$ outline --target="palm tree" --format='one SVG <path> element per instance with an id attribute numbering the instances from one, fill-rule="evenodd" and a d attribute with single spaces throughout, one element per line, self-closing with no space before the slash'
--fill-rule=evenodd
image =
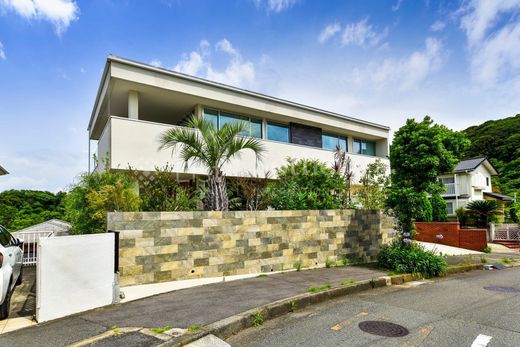
<path id="1" fill-rule="evenodd" d="M 232 159 L 239 156 L 241 151 L 248 149 L 254 151 L 257 161 L 264 149 L 259 139 L 241 136 L 248 128 L 245 122 L 228 123 L 217 129 L 213 123 L 207 119 L 191 116 L 188 120 L 185 127 L 174 128 L 166 131 L 160 136 L 160 149 L 169 148 L 174 149 L 180 144 L 180 155 L 184 162 L 186 170 L 191 162 L 205 167 L 208 173 L 207 190 L 204 200 L 204 209 L 220 211 L 228 210 L 228 199 L 225 175 L 221 168 Z"/>
<path id="2" fill-rule="evenodd" d="M 467 204 L 466 208 L 469 213 L 478 215 L 479 223 L 482 226 L 487 226 L 490 217 L 499 213 L 500 209 L 496 201 L 492 200 L 475 200 Z"/>

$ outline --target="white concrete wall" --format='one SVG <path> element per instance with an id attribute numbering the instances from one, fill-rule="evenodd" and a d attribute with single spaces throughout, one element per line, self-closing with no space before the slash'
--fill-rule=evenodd
<path id="1" fill-rule="evenodd" d="M 105 169 L 105 160 L 111 150 L 110 146 L 111 140 L 110 135 L 111 137 L 111 124 L 112 123 L 108 122 L 98 142 L 97 153 L 97 157 L 98 161 L 95 170 L 97 171 L 101 171 Z"/>
<path id="2" fill-rule="evenodd" d="M 113 299 L 114 275 L 114 234 L 110 233 L 100 234 L 54 237 L 41 239 L 38 245 L 36 318 L 39 323 L 91 309 L 111 304 Z"/>
<path id="3" fill-rule="evenodd" d="M 110 121 L 111 125 L 111 168 L 116 169 L 126 169 L 130 166 L 134 169 L 145 171 L 153 171 L 157 165 L 161 167 L 168 163 L 174 167 L 175 171 L 191 174 L 206 174 L 205 169 L 199 166 L 191 165 L 188 170 L 184 172 L 184 163 L 176 152 L 172 154 L 172 150 L 159 150 L 159 138 L 162 133 L 173 126 L 166 125 L 143 121 L 132 120 L 124 118 L 112 117 Z M 257 162 L 252 152 L 247 150 L 240 156 L 224 167 L 225 173 L 229 176 L 249 176 L 249 173 L 263 177 L 266 171 L 270 171 L 271 177 L 275 178 L 276 168 L 285 164 L 288 157 L 299 159 L 304 158 L 317 159 L 329 165 L 333 164 L 335 152 L 318 148 L 265 140 L 262 142 L 265 147 L 262 160 Z M 366 169 L 367 165 L 375 161 L 377 157 L 349 154 L 352 160 L 355 182 L 359 179 L 362 171 Z M 384 163 L 389 166 L 389 160 L 385 158 L 380 158 Z"/>

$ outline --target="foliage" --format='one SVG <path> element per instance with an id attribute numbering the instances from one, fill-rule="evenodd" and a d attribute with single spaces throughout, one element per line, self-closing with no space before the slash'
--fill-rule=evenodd
<path id="1" fill-rule="evenodd" d="M 78 234 L 102 233 L 106 231 L 106 216 L 107 212 L 125 211 L 137 211 L 139 208 L 140 200 L 136 192 L 136 187 L 134 182 L 129 175 L 123 172 L 118 172 L 104 171 L 102 172 L 94 172 L 90 174 L 86 173 L 80 176 L 78 182 L 72 186 L 65 199 L 66 219 L 72 223 L 73 227 L 72 232 Z"/>
<path id="2" fill-rule="evenodd" d="M 206 169 L 208 174 L 207 189 L 204 199 L 205 210 L 228 210 L 229 206 L 225 176 L 222 167 L 245 150 L 250 149 L 259 159 L 263 149 L 260 140 L 250 137 L 238 136 L 248 128 L 244 122 L 229 123 L 217 129 L 213 123 L 207 119 L 191 116 L 187 122 L 185 127 L 173 128 L 164 132 L 160 137 L 161 149 L 171 148 L 175 150 L 180 146 L 180 156 L 184 162 L 186 169 L 191 163 L 201 165 Z"/>
<path id="3" fill-rule="evenodd" d="M 327 167 L 322 163 L 316 160 L 311 160 L 301 159 L 297 161 L 288 158 L 288 164 L 277 169 L 278 180 L 267 187 L 264 194 L 270 198 L 270 206 L 279 210 L 304 210 L 337 209 L 343 207 L 343 202 L 339 192 L 344 192 L 344 181 L 342 176 L 338 173 Z"/>
<path id="4" fill-rule="evenodd" d="M 478 225 L 481 226 L 486 227 L 491 220 L 492 217 L 499 213 L 500 210 L 498 204 L 493 200 L 475 200 L 470 202 L 465 206 L 468 212 L 476 215 Z"/>
<path id="5" fill-rule="evenodd" d="M 158 327 L 152 328 L 150 330 L 155 333 L 157 334 L 161 334 L 172 329 L 174 327 L 170 326 L 166 326 L 162 327 Z"/>
<path id="6" fill-rule="evenodd" d="M 264 315 L 264 312 L 261 310 L 259 310 L 253 314 L 253 326 L 257 327 L 261 326 L 264 322 L 266 318 Z"/>
<path id="7" fill-rule="evenodd" d="M 199 325 L 191 325 L 191 326 L 187 328 L 187 329 L 189 333 L 193 333 L 197 332 L 204 329 L 203 328 L 203 327 Z"/>
<path id="8" fill-rule="evenodd" d="M 244 210 L 255 211 L 267 208 L 269 200 L 268 197 L 264 193 L 269 183 L 270 172 L 266 172 L 263 178 L 249 174 L 249 177 L 233 177 L 227 179 L 228 185 L 228 192 L 230 204 L 230 209 L 235 210 Z"/>
<path id="9" fill-rule="evenodd" d="M 327 268 L 331 268 L 332 266 L 333 264 L 334 266 L 334 261 L 328 258 L 325 261 L 325 267 Z"/>
<path id="10" fill-rule="evenodd" d="M 461 227 L 468 225 L 468 221 L 469 217 L 464 208 L 462 207 L 460 207 L 456 209 L 457 220 L 459 221 Z"/>
<path id="11" fill-rule="evenodd" d="M 303 263 L 301 260 L 298 260 L 294 265 L 295 268 L 297 272 L 301 271 L 301 270 Z"/>
<path id="12" fill-rule="evenodd" d="M 341 200 L 343 207 L 348 208 L 355 208 L 355 204 L 352 200 L 351 191 L 352 193 L 352 182 L 353 178 L 352 163 L 351 159 L 346 152 L 342 150 L 339 144 L 336 148 L 334 155 L 334 159 L 333 170 L 343 178 L 344 185 L 343 189 L 336 192 L 336 193 Z"/>
<path id="13" fill-rule="evenodd" d="M 361 186 L 357 193 L 357 195 L 364 209 L 383 209 L 387 198 L 387 194 L 390 184 L 390 178 L 387 174 L 388 167 L 379 158 L 375 162 L 368 164 L 360 179 Z"/>
<path id="14" fill-rule="evenodd" d="M 306 290 L 309 291 L 307 292 L 314 293 L 326 290 L 331 288 L 331 286 L 330 284 L 326 284 L 318 287 L 310 287 Z"/>
<path id="15" fill-rule="evenodd" d="M 420 123 L 410 118 L 395 134 L 390 153 L 390 159 L 392 171 L 391 178 L 392 184 L 387 201 L 387 207 L 391 209 L 392 213 L 397 220 L 396 228 L 399 232 L 398 240 L 411 244 L 410 238 L 414 231 L 413 220 L 425 213 L 419 206 L 422 198 L 421 194 L 426 193 L 432 195 L 442 190 L 441 184 L 437 180 L 438 176 L 447 172 L 451 172 L 469 143 L 462 133 L 453 131 L 444 126 L 435 124 L 430 117 L 426 116 Z"/>
<path id="16" fill-rule="evenodd" d="M 496 120 L 488 121 L 480 125 L 467 128 L 464 132 L 467 137 L 471 140 L 471 145 L 466 152 L 466 157 L 487 156 L 499 172 L 500 176 L 492 178 L 494 188 L 498 188 L 498 191 L 512 196 L 515 191 L 520 196 L 520 114 L 515 115 L 517 116 Z"/>
<path id="17" fill-rule="evenodd" d="M 348 279 L 343 281 L 342 280 L 341 285 L 348 285 L 356 283 L 356 281 L 351 279 Z"/>
<path id="18" fill-rule="evenodd" d="M 517 201 L 517 202 L 512 203 L 509 207 L 509 216 L 513 222 L 518 223 L 520 222 L 520 202 Z"/>
<path id="19" fill-rule="evenodd" d="M 447 264 L 445 260 L 434 252 L 425 250 L 416 243 L 406 246 L 397 240 L 396 240 L 391 243 L 383 246 L 378 256 L 379 265 L 387 269 L 393 270 L 399 273 L 407 273 L 418 274 L 428 278 L 438 276 L 446 270 Z"/>
<path id="20" fill-rule="evenodd" d="M 491 247 L 487 246 L 482 250 L 482 252 L 487 253 L 491 253 L 492 250 Z"/>
<path id="21" fill-rule="evenodd" d="M 0 225 L 2 225 L 12 232 L 23 229 L 27 227 L 53 219 L 64 219 L 64 198 L 67 193 L 61 192 L 55 194 L 47 191 L 25 190 L 8 190 L 0 193 Z"/>
<path id="22" fill-rule="evenodd" d="M 141 200 L 141 209 L 144 211 L 191 211 L 197 209 L 197 205 L 200 199 L 201 191 L 184 187 L 175 179 L 175 175 L 171 166 L 167 165 L 162 168 L 156 167 L 154 172 L 144 173 L 130 169 L 129 174 L 137 183 L 139 187 Z"/>
<path id="23" fill-rule="evenodd" d="M 446 202 L 443 198 L 440 193 L 434 193 L 431 197 L 432 217 L 432 221 L 439 222 L 446 222 L 447 220 L 447 206 Z"/>
<path id="24" fill-rule="evenodd" d="M 420 195 L 418 210 L 416 217 L 416 220 L 422 222 L 430 222 L 433 220 L 432 213 L 433 215 L 432 209 L 432 205 L 428 196 L 424 191 Z"/>

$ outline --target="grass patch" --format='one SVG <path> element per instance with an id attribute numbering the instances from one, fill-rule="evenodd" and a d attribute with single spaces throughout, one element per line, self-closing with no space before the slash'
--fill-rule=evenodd
<path id="1" fill-rule="evenodd" d="M 303 261 L 299 260 L 294 264 L 294 266 L 297 272 L 301 271 L 302 266 L 302 262 Z"/>
<path id="2" fill-rule="evenodd" d="M 514 262 L 514 259 L 506 257 L 507 258 L 504 258 L 499 261 L 497 261 L 497 263 L 504 264 L 509 264 Z"/>
<path id="3" fill-rule="evenodd" d="M 484 264 L 488 263 L 488 261 L 486 257 L 484 256 L 480 256 L 480 260 L 482 264 Z"/>
<path id="4" fill-rule="evenodd" d="M 327 268 L 331 268 L 332 265 L 334 265 L 334 261 L 330 260 L 332 259 L 326 258 L 325 263 L 325 267 Z"/>
<path id="5" fill-rule="evenodd" d="M 202 326 L 198 325 L 193 325 L 189 327 L 188 326 L 187 331 L 190 333 L 194 333 L 199 331 L 203 329 Z"/>
<path id="6" fill-rule="evenodd" d="M 341 285 L 348 285 L 356 283 L 356 281 L 351 279 L 348 279 L 343 281 L 342 280 Z"/>
<path id="7" fill-rule="evenodd" d="M 161 334 L 165 332 L 166 331 L 170 330 L 174 327 L 170 326 L 166 326 L 162 327 L 158 327 L 152 328 L 150 330 L 155 333 L 157 334 Z"/>
<path id="8" fill-rule="evenodd" d="M 257 311 L 253 316 L 253 326 L 258 327 L 262 325 L 264 323 L 265 319 L 264 315 L 262 311 Z"/>
<path id="9" fill-rule="evenodd" d="M 394 271 L 387 271 L 387 275 L 390 276 L 394 276 L 399 274 L 398 272 Z"/>
<path id="10" fill-rule="evenodd" d="M 121 330 L 116 326 L 113 326 L 109 329 L 112 330 L 115 336 L 118 336 L 122 334 Z"/>
<path id="11" fill-rule="evenodd" d="M 265 274 L 264 274 L 260 274 L 255 277 L 257 278 L 264 278 L 269 276 Z"/>
<path id="12" fill-rule="evenodd" d="M 295 301 L 291 301 L 290 304 L 290 312 L 295 312 L 297 309 L 297 303 Z"/>
<path id="13" fill-rule="evenodd" d="M 306 290 L 309 291 L 307 292 L 314 293 L 326 290 L 331 288 L 331 286 L 330 284 L 326 284 L 318 287 L 310 287 Z"/>

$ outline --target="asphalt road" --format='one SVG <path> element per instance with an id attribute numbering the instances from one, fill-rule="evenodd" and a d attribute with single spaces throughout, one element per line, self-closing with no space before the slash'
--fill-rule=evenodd
<path id="1" fill-rule="evenodd" d="M 248 329 L 228 340 L 232 346 L 404 346 L 510 346 L 520 346 L 520 292 L 499 292 L 483 289 L 487 286 L 498 286 L 520 289 L 520 267 L 497 271 L 476 271 L 427 282 L 420 284 L 382 288 L 334 300 L 299 311 L 265 323 L 262 327 Z M 384 321 L 398 324 L 408 329 L 409 334 L 402 337 L 385 337 L 371 334 L 361 330 L 358 324 L 365 321 Z"/>

